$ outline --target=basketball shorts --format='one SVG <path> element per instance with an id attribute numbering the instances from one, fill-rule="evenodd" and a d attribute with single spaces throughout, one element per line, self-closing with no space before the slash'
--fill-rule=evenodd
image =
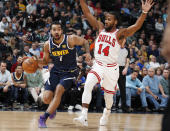
<path id="1" fill-rule="evenodd" d="M 49 79 L 47 81 L 45 84 L 45 90 L 49 90 L 53 92 L 54 92 L 58 84 L 61 84 L 65 89 L 69 89 L 70 88 L 74 85 L 75 85 L 75 81 L 77 77 L 78 73 L 78 72 L 77 70 L 73 72 L 58 72 L 51 70 Z"/>
<path id="2" fill-rule="evenodd" d="M 116 64 L 108 64 L 104 65 L 100 62 L 101 63 L 95 63 L 92 68 L 92 70 L 88 73 L 93 73 L 97 78 L 98 79 L 98 83 L 100 83 L 101 87 L 102 90 L 107 93 L 111 94 L 115 94 L 117 89 L 117 84 L 119 76 L 119 66 Z"/>

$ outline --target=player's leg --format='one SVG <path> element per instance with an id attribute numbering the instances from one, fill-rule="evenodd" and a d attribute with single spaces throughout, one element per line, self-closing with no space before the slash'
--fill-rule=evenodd
<path id="1" fill-rule="evenodd" d="M 103 114 L 100 120 L 100 125 L 103 126 L 107 124 L 109 117 L 109 116 L 111 112 L 111 108 L 113 104 L 113 94 L 117 93 L 116 92 L 117 84 L 119 75 L 119 71 L 118 67 L 107 67 L 109 68 L 105 68 L 104 73 L 104 79 L 101 85 L 101 89 L 105 90 L 104 91 L 105 107 L 103 111 Z"/>
<path id="2" fill-rule="evenodd" d="M 83 106 L 82 111 L 80 117 L 76 118 L 74 118 L 74 122 L 82 124 L 84 126 L 88 126 L 87 119 L 88 108 L 91 101 L 92 96 L 92 92 L 93 88 L 99 81 L 98 77 L 99 77 L 97 73 L 96 72 L 92 72 L 88 74 L 87 77 L 84 88 L 84 91 L 82 97 L 82 108 Z"/>
<path id="3" fill-rule="evenodd" d="M 113 104 L 113 94 L 111 94 L 104 92 L 105 106 L 105 108 L 104 108 L 102 117 L 100 119 L 100 126 L 105 126 L 107 124 L 109 117 L 109 116 L 111 112 L 111 108 Z"/>
<path id="4" fill-rule="evenodd" d="M 45 92 L 44 90 L 43 95 L 42 99 L 43 97 L 43 102 L 46 104 L 50 104 L 53 99 L 55 90 L 55 88 L 54 88 L 56 84 L 57 83 L 54 83 L 58 81 L 54 81 L 53 85 L 48 81 L 50 80 L 48 80 L 45 85 Z M 46 125 L 46 121 L 48 118 L 48 116 L 51 120 L 52 119 L 55 117 L 56 112 L 55 111 L 52 113 L 51 114 L 47 111 L 42 115 L 40 116 L 39 121 L 39 127 L 42 128 L 46 128 L 47 126 Z"/>

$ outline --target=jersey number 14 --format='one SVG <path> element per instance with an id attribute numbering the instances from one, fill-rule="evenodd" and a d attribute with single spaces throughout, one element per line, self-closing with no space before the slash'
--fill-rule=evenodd
<path id="1" fill-rule="evenodd" d="M 109 52 L 110 46 L 107 46 L 103 49 L 102 50 L 103 44 L 100 44 L 99 47 L 98 54 L 101 54 L 102 51 L 104 54 L 104 56 L 108 56 L 109 54 Z"/>

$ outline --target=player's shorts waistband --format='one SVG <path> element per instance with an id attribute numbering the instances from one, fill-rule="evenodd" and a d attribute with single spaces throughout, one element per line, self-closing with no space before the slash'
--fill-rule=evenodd
<path id="1" fill-rule="evenodd" d="M 117 66 L 117 63 L 107 64 L 104 63 L 97 60 L 95 60 L 97 64 L 99 64 L 101 66 L 112 67 Z"/>

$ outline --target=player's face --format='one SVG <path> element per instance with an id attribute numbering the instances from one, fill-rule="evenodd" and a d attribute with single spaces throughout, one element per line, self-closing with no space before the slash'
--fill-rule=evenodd
<path id="1" fill-rule="evenodd" d="M 105 27 L 106 31 L 109 31 L 116 27 L 117 21 L 114 16 L 114 15 L 107 13 L 105 17 Z"/>
<path id="2" fill-rule="evenodd" d="M 61 29 L 61 25 L 57 25 L 53 24 L 51 28 L 51 32 L 52 36 L 55 40 L 59 40 L 60 39 L 63 32 L 62 27 Z"/>

